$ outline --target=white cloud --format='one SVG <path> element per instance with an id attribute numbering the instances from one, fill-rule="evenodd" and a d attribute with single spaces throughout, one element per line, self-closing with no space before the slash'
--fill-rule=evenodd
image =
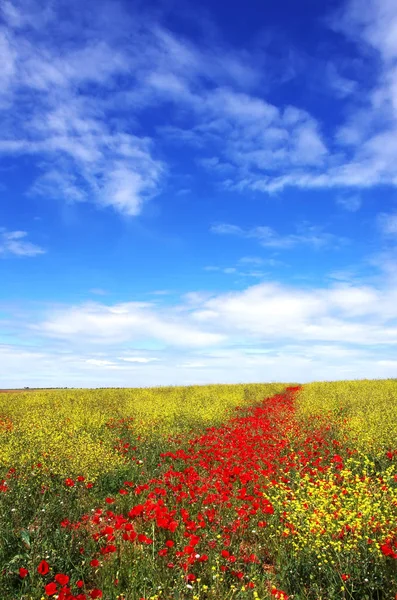
<path id="1" fill-rule="evenodd" d="M 211 266 L 208 266 L 203 269 L 210 272 L 217 272 L 222 273 L 228 275 L 233 275 L 246 278 L 247 277 L 262 279 L 267 275 L 262 271 L 248 270 L 250 271 L 243 271 L 235 267 L 225 267 Z"/>
<path id="2" fill-rule="evenodd" d="M 266 266 L 272 268 L 286 267 L 286 263 L 278 259 L 270 258 L 249 257 L 243 257 L 237 261 L 236 266 L 230 267 L 224 267 L 212 265 L 204 267 L 204 270 L 208 272 L 214 272 L 237 276 L 240 278 L 248 278 L 263 279 L 270 274 L 260 270 L 255 269 L 243 270 L 247 268 L 252 267 Z M 225 224 L 220 226 L 220 233 L 229 233 L 236 235 L 242 235 L 242 229 Z"/>
<path id="3" fill-rule="evenodd" d="M 200 352 L 212 347 L 220 347 L 231 344 L 240 346 L 250 341 L 256 345 L 267 343 L 275 344 L 293 340 L 299 343 L 313 342 L 320 343 L 329 342 L 367 346 L 376 344 L 397 345 L 397 287 L 390 278 L 388 286 L 383 288 L 359 283 L 336 282 L 327 287 L 308 288 L 288 286 L 269 281 L 250 286 L 240 291 L 216 294 L 188 293 L 180 302 L 164 305 L 132 302 L 112 305 L 96 304 L 83 304 L 48 312 L 45 318 L 30 328 L 31 332 L 44 338 L 57 339 L 72 347 L 94 346 L 97 350 L 114 347 L 113 355 L 94 359 L 115 361 L 117 355 L 119 363 L 144 364 L 157 358 L 158 354 L 140 354 L 138 350 L 148 343 L 154 348 L 174 349 L 185 348 L 190 352 Z M 137 353 L 119 352 L 125 343 Z"/>
<path id="4" fill-rule="evenodd" d="M 0 228 L 0 257 L 11 255 L 22 257 L 31 257 L 46 253 L 45 250 L 39 246 L 30 242 L 25 239 L 28 234 L 24 231 L 8 231 L 3 228 Z"/>
<path id="5" fill-rule="evenodd" d="M 356 195 L 339 195 L 336 200 L 337 204 L 347 211 L 351 212 L 355 212 L 359 210 L 361 206 L 362 202 L 360 196 Z"/>
<path id="6" fill-rule="evenodd" d="M 329 62 L 325 71 L 327 84 L 333 91 L 338 98 L 346 98 L 350 96 L 357 91 L 358 86 L 358 82 L 351 79 L 342 75 L 334 63 Z"/>
<path id="7" fill-rule="evenodd" d="M 148 303 L 131 302 L 109 306 L 98 304 L 87 304 L 56 312 L 39 325 L 40 330 L 51 337 L 63 339 L 77 340 L 81 335 L 88 341 L 95 341 L 95 343 L 119 343 L 125 341 L 141 342 L 148 339 L 154 340 L 170 346 L 201 347 L 219 343 L 223 340 L 223 335 L 209 332 L 188 322 L 175 311 L 156 313 L 155 306 Z"/>
<path id="8" fill-rule="evenodd" d="M 368 0 L 364 5 L 358 0 L 349 0 L 335 16 L 333 23 L 334 28 L 343 31 L 348 35 L 353 37 L 358 41 L 364 41 L 378 50 L 381 54 L 383 59 L 387 61 L 392 60 L 397 57 L 397 43 L 396 39 L 397 27 L 397 12 L 394 0 Z"/>
<path id="9" fill-rule="evenodd" d="M 347 284 L 352 283 L 356 278 L 356 276 L 353 270 L 346 269 L 343 269 L 339 270 L 332 271 L 328 274 L 328 278 L 346 283 Z"/>
<path id="10" fill-rule="evenodd" d="M 298 245 L 306 245 L 318 248 L 329 246 L 338 247 L 342 244 L 347 243 L 345 239 L 323 231 L 322 228 L 317 227 L 306 224 L 303 224 L 297 227 L 297 233 L 293 234 L 282 235 L 275 232 L 270 226 L 259 226 L 248 229 L 244 229 L 239 226 L 223 223 L 211 227 L 211 232 L 222 235 L 233 235 L 244 238 L 258 240 L 261 245 L 268 248 L 279 249 L 287 249 L 292 248 Z"/>
<path id="11" fill-rule="evenodd" d="M 144 168 L 143 173 L 133 172 L 128 169 L 128 165 L 122 163 L 114 165 L 113 170 L 105 176 L 105 182 L 100 192 L 101 203 L 105 206 L 109 205 L 114 207 L 120 213 L 134 216 L 140 213 L 146 193 L 156 189 L 156 185 L 159 174 L 158 166 L 149 159 L 149 164 Z M 152 171 L 152 177 L 147 177 L 150 171 Z M 149 158 L 145 155 L 145 162 Z"/>
<path id="12" fill-rule="evenodd" d="M 252 265 L 259 266 L 265 263 L 265 261 L 267 265 L 267 260 L 272 260 L 270 259 L 266 259 L 266 260 L 261 257 L 253 256 L 247 256 L 240 259 L 238 260 L 239 264 L 247 264 Z"/>
<path id="13" fill-rule="evenodd" d="M 389 247 L 371 256 L 368 262 L 369 265 L 381 271 L 383 278 L 387 281 L 389 289 L 397 287 L 397 246 L 392 243 Z M 393 242 L 393 237 L 390 237 L 390 241 Z M 389 237 L 387 233 L 385 239 Z"/>
<path id="14" fill-rule="evenodd" d="M 212 233 L 216 233 L 222 235 L 230 235 L 243 236 L 245 235 L 245 231 L 239 226 L 233 225 L 234 224 L 223 223 L 219 223 L 221 224 L 214 225 L 210 228 Z"/>
<path id="15" fill-rule="evenodd" d="M 287 339 L 327 341 L 362 344 L 397 344 L 397 288 L 385 291 L 365 286 L 335 285 L 327 289 L 299 289 L 272 283 L 262 283 L 242 291 L 223 294 L 208 300 L 192 316 L 193 320 L 213 330 L 227 334 L 231 338 L 239 341 L 252 337 L 258 341 Z"/>
<path id="16" fill-rule="evenodd" d="M 115 365 L 115 363 L 107 360 L 95 359 L 87 359 L 85 362 L 88 364 L 100 367 L 104 367 L 113 366 Z"/>
<path id="17" fill-rule="evenodd" d="M 119 357 L 118 360 L 131 363 L 146 364 L 148 364 L 159 360 L 158 358 L 138 357 Z"/>
<path id="18" fill-rule="evenodd" d="M 382 213 L 378 215 L 378 224 L 383 235 L 388 236 L 396 236 L 397 232 L 397 213 Z"/>
<path id="19" fill-rule="evenodd" d="M 223 269 L 223 272 L 226 274 L 235 274 L 237 273 L 237 269 L 234 267 L 227 267 Z"/>
<path id="20" fill-rule="evenodd" d="M 0 61 L 1 59 L 0 79 L 2 86 L 2 93 L 4 97 L 8 93 L 10 84 L 15 73 L 15 67 L 16 53 L 9 40 L 5 32 L 0 30 Z"/>

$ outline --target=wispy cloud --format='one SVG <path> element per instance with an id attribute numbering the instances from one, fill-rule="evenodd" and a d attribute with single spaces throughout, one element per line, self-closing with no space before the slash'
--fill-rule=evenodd
<path id="1" fill-rule="evenodd" d="M 241 258 L 240 258 L 238 262 L 240 263 L 238 264 L 259 266 L 265 264 L 269 264 L 268 261 L 272 261 L 275 259 L 265 259 L 261 257 L 253 256 L 245 256 Z"/>
<path id="2" fill-rule="evenodd" d="M 4 65 L 0 74 L 0 108 L 6 116 L 0 144 L 2 154 L 29 154 L 41 174 L 31 186 L 32 193 L 74 202 L 93 202 L 101 207 L 109 207 L 121 214 L 133 216 L 141 212 L 145 202 L 162 190 L 169 169 L 166 150 L 170 143 L 189 144 L 195 163 L 210 172 L 215 181 L 230 190 L 274 193 L 288 186 L 304 188 L 340 188 L 359 189 L 381 184 L 397 185 L 394 163 L 397 152 L 397 53 L 395 39 L 397 7 L 393 0 L 372 0 L 363 6 L 358 0 L 347 1 L 330 24 L 342 35 L 357 43 L 357 51 L 374 73 L 370 83 L 347 76 L 335 61 L 323 65 L 328 85 L 345 103 L 338 125 L 332 129 L 304 107 L 270 101 L 269 89 L 274 81 L 270 74 L 264 85 L 263 57 L 252 50 L 233 48 L 215 38 L 191 40 L 166 28 L 159 17 L 143 11 L 139 14 L 108 2 L 92 5 L 87 26 L 85 9 L 69 10 L 67 18 L 60 3 L 30 1 L 12 3 L 4 0 L 1 4 L 5 25 L 0 28 L 0 46 Z M 186 167 L 173 156 L 173 172 Z M 345 201 L 345 209 L 352 210 L 358 203 Z M 149 127 L 146 118 L 148 109 L 151 115 Z M 68 33 L 74 31 L 73 42 Z"/>
<path id="3" fill-rule="evenodd" d="M 307 245 L 317 248 L 321 248 L 326 246 L 339 247 L 347 242 L 345 239 L 323 231 L 322 228 L 306 224 L 298 225 L 296 233 L 284 235 L 278 233 L 270 227 L 266 226 L 257 226 L 250 229 L 245 229 L 235 225 L 224 223 L 211 226 L 211 231 L 216 234 L 225 235 L 232 235 L 248 239 L 256 239 L 264 247 L 282 250 L 283 249 L 289 249 L 299 245 Z"/>
<path id="4" fill-rule="evenodd" d="M 260 269 L 266 267 L 271 269 L 289 266 L 285 262 L 275 258 L 264 258 L 253 256 L 246 256 L 248 257 L 243 257 L 237 261 L 235 266 L 224 267 L 216 265 L 211 265 L 204 267 L 204 270 L 208 272 L 213 272 L 236 276 L 238 280 L 250 278 L 261 280 L 268 278 L 271 274 Z M 241 230 L 236 231 L 232 226 L 232 232 L 237 235 L 241 235 Z"/>
<path id="5" fill-rule="evenodd" d="M 279 174 L 289 172 L 306 173 L 312 177 L 325 168 L 328 151 L 319 123 L 308 112 L 293 106 L 288 106 L 282 110 L 260 97 L 236 91 L 231 88 L 218 88 L 204 92 L 199 103 L 195 102 L 193 107 L 196 125 L 188 130 L 172 127 L 172 139 L 184 143 L 212 148 L 216 155 L 204 157 L 200 161 L 201 165 L 223 179 L 223 183 L 228 189 L 242 190 L 247 187 L 261 191 L 270 191 L 279 187 Z M 169 134 L 171 130 L 165 129 L 165 135 Z"/>
<path id="6" fill-rule="evenodd" d="M 349 0 L 336 14 L 331 24 L 334 28 L 356 43 L 367 65 L 366 74 L 371 73 L 371 83 L 362 82 L 350 110 L 350 116 L 337 133 L 337 139 L 344 150 L 350 158 L 344 165 L 332 170 L 331 175 L 335 181 L 341 181 L 356 187 L 365 187 L 379 183 L 397 184 L 394 166 L 394 160 L 396 155 L 397 111 L 397 73 L 396 69 L 397 53 L 396 35 L 397 19 L 397 4 L 391 0 L 372 0 L 364 4 L 356 0 Z"/>
<path id="7" fill-rule="evenodd" d="M 386 236 L 397 236 L 397 212 L 393 213 L 380 213 L 378 216 L 378 225 L 382 234 Z"/>
<path id="8" fill-rule="evenodd" d="M 397 57 L 397 44 L 395 35 L 394 35 L 397 24 L 397 15 L 396 6 L 393 0 L 371 0 L 364 5 L 358 0 L 349 0 L 346 4 L 342 5 L 334 17 L 332 24 L 336 30 L 340 30 L 359 42 L 364 42 L 379 51 L 383 59 L 387 62 L 393 60 Z"/>
<path id="9" fill-rule="evenodd" d="M 86 362 L 88 364 L 99 367 L 106 367 L 113 366 L 116 364 L 113 362 L 108 360 L 98 359 L 87 359 Z"/>
<path id="10" fill-rule="evenodd" d="M 325 75 L 326 81 L 331 89 L 338 98 L 346 98 L 350 96 L 356 92 L 358 88 L 358 82 L 341 74 L 340 70 L 337 67 L 334 62 L 329 62 L 325 70 Z"/>
<path id="11" fill-rule="evenodd" d="M 366 71 L 376 72 L 371 83 L 342 75 L 334 62 L 324 65 L 328 84 L 338 96 L 347 102 L 348 111 L 343 124 L 327 139 L 318 120 L 298 107 L 287 107 L 284 111 L 254 94 L 237 94 L 231 89 L 218 90 L 204 95 L 200 107 L 204 117 L 189 134 L 192 141 L 205 139 L 208 146 L 216 144 L 217 158 L 210 157 L 200 162 L 222 179 L 223 184 L 230 189 L 274 193 L 288 186 L 304 188 L 366 188 L 379 184 L 397 185 L 394 163 L 397 150 L 396 50 L 395 35 L 397 16 L 397 5 L 391 0 L 373 0 L 364 6 L 357 0 L 351 0 L 344 4 L 331 24 L 339 32 L 357 43 L 357 49 L 368 66 Z M 344 204 L 347 210 L 355 209 L 357 201 Z M 256 126 L 251 128 L 248 113 L 256 120 Z M 364 49 L 365 45 L 375 51 L 371 55 Z M 181 130 L 181 140 L 185 134 Z"/>
<path id="12" fill-rule="evenodd" d="M 110 100 L 118 77 L 132 78 L 134 63 L 130 52 L 116 40 L 111 17 L 106 30 L 101 7 L 89 26 L 83 25 L 76 16 L 72 22 L 62 19 L 62 27 L 56 27 L 57 36 L 53 38 L 54 23 L 60 21 L 55 7 L 50 3 L 41 11 L 37 2 L 25 4 L 2 2 L 1 7 L 8 26 L 0 28 L 0 44 L 7 69 L 2 71 L 2 87 L 0 105 L 7 113 L 7 121 L 0 144 L 0 153 L 31 154 L 42 173 L 31 188 L 34 193 L 70 201 L 90 201 L 102 206 L 112 206 L 117 212 L 127 215 L 136 215 L 141 211 L 143 202 L 155 194 L 164 171 L 164 164 L 154 156 L 152 141 L 145 136 L 134 134 L 125 110 L 111 116 L 113 106 Z M 74 42 L 70 42 L 70 26 L 74 32 Z M 99 26 L 101 35 L 96 35 Z"/>
<path id="13" fill-rule="evenodd" d="M 349 212 L 355 212 L 359 210 L 362 204 L 362 200 L 359 195 L 355 194 L 356 195 L 339 195 L 336 200 L 337 204 L 345 210 Z"/>
<path id="14" fill-rule="evenodd" d="M 30 242 L 26 238 L 28 234 L 24 231 L 8 231 L 3 228 L 0 228 L 0 257 L 5 257 L 11 255 L 22 257 L 33 257 L 45 253 L 45 250 L 39 246 Z"/>
<path id="15" fill-rule="evenodd" d="M 125 357 L 119 357 L 119 360 L 124 362 L 142 364 L 147 364 L 158 361 L 160 359 L 151 357 L 152 358 L 145 357 L 127 356 Z"/>
<path id="16" fill-rule="evenodd" d="M 231 275 L 236 276 L 240 278 L 249 278 L 262 279 L 266 276 L 265 272 L 258 270 L 242 270 L 241 268 L 233 267 L 206 266 L 208 267 L 204 267 L 205 271 L 213 272 L 222 273 L 226 275 Z"/>

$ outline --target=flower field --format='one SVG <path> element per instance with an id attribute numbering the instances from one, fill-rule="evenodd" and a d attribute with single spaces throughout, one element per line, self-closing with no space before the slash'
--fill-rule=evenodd
<path id="1" fill-rule="evenodd" d="M 179 388 L 92 390 L 55 390 L 0 394 L 0 598 L 4 600 L 88 600 L 96 598 L 111 600 L 295 599 L 299 600 L 370 599 L 396 600 L 397 592 L 397 381 L 320 382 L 303 386 L 274 384 L 228 385 Z"/>

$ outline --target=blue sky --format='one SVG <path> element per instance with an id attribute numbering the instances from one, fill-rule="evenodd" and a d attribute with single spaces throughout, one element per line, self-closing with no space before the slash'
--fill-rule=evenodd
<path id="1" fill-rule="evenodd" d="M 397 6 L 394 0 L 355 0 L 248 2 L 136 2 L 56 0 L 0 0 L 0 387 L 39 386 L 123 386 L 252 381 L 299 381 L 396 376 L 397 368 Z"/>

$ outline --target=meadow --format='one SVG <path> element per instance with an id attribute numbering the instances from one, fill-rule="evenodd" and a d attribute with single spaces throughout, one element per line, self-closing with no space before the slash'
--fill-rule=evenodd
<path id="1" fill-rule="evenodd" d="M 397 590 L 397 380 L 324 382 L 304 385 L 284 384 L 222 385 L 134 389 L 24 391 L 0 395 L 0 598 L 4 600 L 86 600 L 98 598 L 117 600 L 293 599 L 300 600 L 396 600 Z"/>

